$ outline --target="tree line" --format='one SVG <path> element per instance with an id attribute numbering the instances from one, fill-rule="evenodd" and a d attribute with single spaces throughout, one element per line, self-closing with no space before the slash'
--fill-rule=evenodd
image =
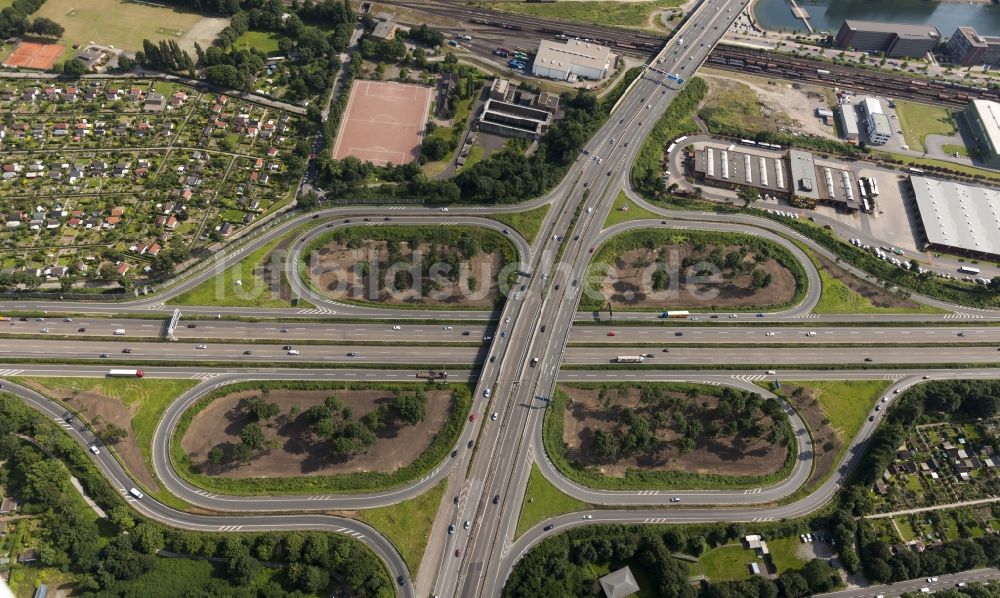
<path id="1" fill-rule="evenodd" d="M 20 499 L 24 512 L 40 516 L 39 562 L 73 574 L 78 581 L 74 593 L 89 598 L 131 595 L 196 595 L 234 597 L 305 598 L 328 588 L 358 596 L 391 596 L 393 586 L 379 560 L 361 543 L 335 534 L 304 532 L 282 532 L 232 535 L 199 533 L 170 528 L 136 514 L 95 468 L 83 449 L 47 418 L 35 412 L 9 394 L 0 394 L 0 462 L 7 462 L 0 474 L 8 493 Z M 213 574 L 197 586 L 186 585 L 191 581 L 157 574 L 166 564 L 155 554 L 163 549 L 189 558 L 214 558 Z M 68 480 L 71 474 L 78 479 L 88 495 L 108 513 L 108 525 L 103 532 Z M 278 569 L 268 582 L 258 583 L 261 568 Z M 32 437 L 42 450 L 25 442 L 18 435 Z"/>

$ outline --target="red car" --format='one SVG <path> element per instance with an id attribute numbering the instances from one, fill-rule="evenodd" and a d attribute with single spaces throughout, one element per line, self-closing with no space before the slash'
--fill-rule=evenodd
<path id="1" fill-rule="evenodd" d="M 616 336 L 616 335 L 615 331 L 609 331 L 607 334 L 607 336 L 612 337 Z"/>
<path id="2" fill-rule="evenodd" d="M 460 557 L 461 553 L 461 549 L 456 549 L 454 555 L 455 553 L 455 557 Z"/>
<path id="3" fill-rule="evenodd" d="M 474 414 L 470 414 L 469 419 L 470 422 L 474 422 L 476 419 L 476 415 L 473 413 Z"/>

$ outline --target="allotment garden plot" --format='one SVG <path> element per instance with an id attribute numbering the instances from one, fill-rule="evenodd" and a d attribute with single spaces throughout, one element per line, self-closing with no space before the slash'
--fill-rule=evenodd
<path id="1" fill-rule="evenodd" d="M 94 279 L 106 258 L 125 272 L 140 273 L 164 249 L 196 250 L 228 237 L 263 214 L 288 202 L 299 172 L 290 172 L 289 163 L 297 170 L 296 143 L 303 121 L 290 113 L 168 82 L 106 80 L 38 85 L 33 82 L 11 81 L 0 84 L 0 109 L 9 117 L 0 127 L 4 134 L 0 141 L 0 239 L 4 267 L 39 269 L 65 268 Z"/>

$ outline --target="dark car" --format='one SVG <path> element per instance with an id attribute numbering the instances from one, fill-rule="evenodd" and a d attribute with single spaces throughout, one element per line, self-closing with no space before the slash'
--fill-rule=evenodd
<path id="1" fill-rule="evenodd" d="M 864 360 L 866 362 L 871 362 L 874 360 L 870 357 L 865 357 Z"/>
<path id="2" fill-rule="evenodd" d="M 252 355 L 252 351 L 251 350 L 247 350 L 242 353 L 245 355 Z"/>
<path id="3" fill-rule="evenodd" d="M 680 337 L 678 336 L 683 336 L 683 332 L 675 332 L 674 335 Z"/>
<path id="4" fill-rule="evenodd" d="M 454 504 L 458 504 L 459 502 L 459 497 L 457 494 L 455 497 L 454 495 L 453 502 Z"/>
<path id="5" fill-rule="evenodd" d="M 869 419 L 870 422 L 875 420 L 875 417 L 874 416 L 870 416 Z"/>
<path id="6" fill-rule="evenodd" d="M 474 441 L 473 440 L 469 440 L 467 446 L 467 448 L 471 449 L 474 445 Z"/>
<path id="7" fill-rule="evenodd" d="M 292 346 L 290 345 L 286 345 L 282 347 L 282 350 L 291 350 L 292 348 Z"/>
<path id="8" fill-rule="evenodd" d="M 495 505 L 499 503 L 500 497 L 498 494 L 493 497 L 493 504 Z"/>
<path id="9" fill-rule="evenodd" d="M 124 348 L 126 349 L 122 349 L 122 353 L 128 354 L 132 353 L 132 349 L 130 348 Z"/>
<path id="10" fill-rule="evenodd" d="M 355 352 L 348 352 L 347 355 L 349 357 L 356 357 L 357 355 L 357 353 Z"/>
<path id="11" fill-rule="evenodd" d="M 546 526 L 542 529 L 545 531 L 549 531 L 553 529 L 554 527 L 555 526 L 551 524 Z"/>
<path id="12" fill-rule="evenodd" d="M 80 327 L 79 329 L 78 327 L 78 332 L 80 332 L 82 333 L 87 331 L 87 328 L 85 327 Z"/>
<path id="13" fill-rule="evenodd" d="M 193 324 L 193 323 L 187 325 L 187 328 L 192 329 L 197 328 L 197 324 Z"/>
<path id="14" fill-rule="evenodd" d="M 454 554 L 456 558 L 457 557 L 460 557 L 461 553 L 461 549 L 456 549 Z"/>
<path id="15" fill-rule="evenodd" d="M 406 580 L 404 576 L 401 575 L 397 577 L 397 579 L 398 585 L 402 587 L 406 585 Z"/>

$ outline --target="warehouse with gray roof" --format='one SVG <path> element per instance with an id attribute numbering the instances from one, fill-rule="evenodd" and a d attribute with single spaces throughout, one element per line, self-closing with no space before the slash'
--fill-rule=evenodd
<path id="1" fill-rule="evenodd" d="M 966 120 L 969 124 L 980 150 L 980 155 L 985 163 L 995 168 L 1000 167 L 1000 103 L 979 99 L 970 101 L 965 110 Z"/>
<path id="2" fill-rule="evenodd" d="M 927 248 L 943 250 L 981 258 L 1000 259 L 1000 190 L 963 184 L 918 176 L 910 176 L 910 181 L 916 201 L 920 223 L 924 235 Z"/>

